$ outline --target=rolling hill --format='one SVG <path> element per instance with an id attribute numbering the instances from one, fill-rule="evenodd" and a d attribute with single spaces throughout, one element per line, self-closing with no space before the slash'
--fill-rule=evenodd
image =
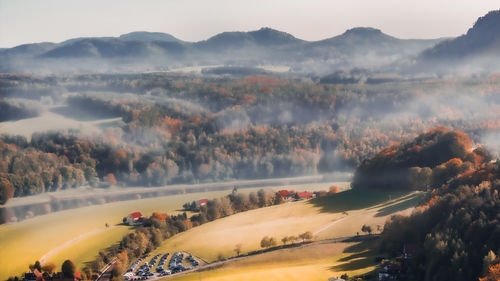
<path id="1" fill-rule="evenodd" d="M 461 72 L 471 72 L 484 71 L 491 72 L 499 70 L 500 54 L 500 18 L 500 10 L 490 12 L 484 16 L 479 18 L 475 23 L 465 34 L 453 39 L 446 40 L 433 47 L 422 52 L 418 58 L 417 68 L 423 69 L 433 68 L 439 71 L 445 72 L 449 72 L 449 69 L 454 69 Z"/>
<path id="2" fill-rule="evenodd" d="M 230 65 L 247 66 L 270 65 L 284 65 L 292 67 L 297 71 L 306 72 L 331 72 L 340 67 L 370 67 L 386 64 L 410 55 L 415 55 L 438 42 L 440 40 L 403 40 L 388 35 L 379 30 L 371 28 L 354 28 L 338 36 L 315 42 L 301 40 L 288 33 L 269 28 L 263 28 L 249 32 L 223 32 L 203 41 L 195 42 L 185 42 L 165 33 L 151 32 L 134 32 L 115 37 L 95 37 L 70 39 L 61 43 L 51 43 L 29 44 L 7 49 L 0 50 L 0 59 L 4 62 L 0 68 L 0 72 L 17 72 L 21 71 L 38 72 L 83 72 L 128 71 L 137 72 L 147 70 L 163 70 L 190 65 Z"/>

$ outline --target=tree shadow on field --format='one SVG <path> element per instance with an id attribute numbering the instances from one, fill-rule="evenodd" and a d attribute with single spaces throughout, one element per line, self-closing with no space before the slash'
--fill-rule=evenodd
<path id="1" fill-rule="evenodd" d="M 374 216 L 378 217 L 382 217 L 390 215 L 399 211 L 405 210 L 405 209 L 416 206 L 422 199 L 424 195 L 423 193 L 418 193 L 420 194 L 411 194 L 413 195 L 407 197 L 402 200 L 400 200 L 395 204 L 385 207 L 379 210 L 377 214 Z"/>
<path id="2" fill-rule="evenodd" d="M 376 254 L 376 241 L 373 240 L 363 241 L 348 247 L 342 252 L 347 253 L 353 253 L 336 261 L 343 263 L 331 267 L 330 269 L 337 272 L 342 271 L 352 271 L 357 270 L 371 266 L 376 264 L 374 257 Z"/>
<path id="3" fill-rule="evenodd" d="M 391 199 L 402 197 L 410 193 L 410 191 L 392 191 L 380 189 L 351 189 L 339 193 L 309 200 L 308 203 L 314 205 L 314 207 L 319 207 L 321 212 L 327 212 L 334 213 L 352 210 L 358 210 L 375 206 L 388 201 Z"/>

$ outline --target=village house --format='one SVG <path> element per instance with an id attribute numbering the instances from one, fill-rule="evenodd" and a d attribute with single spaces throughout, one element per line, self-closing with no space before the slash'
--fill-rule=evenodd
<path id="1" fill-rule="evenodd" d="M 282 197 L 285 201 L 291 199 L 291 192 L 287 190 L 279 190 L 278 192 Z"/>
<path id="2" fill-rule="evenodd" d="M 204 198 L 205 199 L 200 199 L 196 201 L 196 206 L 198 209 L 203 206 L 207 206 L 205 205 L 207 204 L 209 200 Z"/>
<path id="3" fill-rule="evenodd" d="M 130 213 L 126 218 L 126 224 L 131 225 L 138 225 L 142 223 L 143 217 L 142 213 L 138 211 L 136 212 Z"/>
<path id="4" fill-rule="evenodd" d="M 306 191 L 302 192 L 297 192 L 296 195 L 295 199 L 296 198 L 298 200 L 302 200 L 314 198 L 316 196 L 311 192 Z"/>

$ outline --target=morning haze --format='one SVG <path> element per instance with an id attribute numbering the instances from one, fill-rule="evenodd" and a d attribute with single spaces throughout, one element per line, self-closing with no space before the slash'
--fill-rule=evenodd
<path id="1" fill-rule="evenodd" d="M 0 0 L 0 85 L 0 281 L 194 281 L 198 280 L 293 281 L 499 281 L 500 277 L 500 8 L 492 1 L 359 1 L 322 0 L 108 1 L 8 1 Z"/>

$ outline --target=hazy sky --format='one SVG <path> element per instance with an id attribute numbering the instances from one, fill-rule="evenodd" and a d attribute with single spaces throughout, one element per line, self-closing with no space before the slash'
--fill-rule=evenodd
<path id="1" fill-rule="evenodd" d="M 25 43 L 49 41 L 58 42 L 71 38 L 86 36 L 115 36 L 137 30 L 165 32 L 187 41 L 203 40 L 223 31 L 244 31 L 255 30 L 264 26 L 286 31 L 299 38 L 307 40 L 316 40 L 335 36 L 350 28 L 358 26 L 369 26 L 377 28 L 391 35 L 402 38 L 430 38 L 456 36 L 465 33 L 478 17 L 493 9 L 500 9 L 500 0 L 243 0 L 72 0 L 0 0 L 0 47 L 10 47 Z"/>

